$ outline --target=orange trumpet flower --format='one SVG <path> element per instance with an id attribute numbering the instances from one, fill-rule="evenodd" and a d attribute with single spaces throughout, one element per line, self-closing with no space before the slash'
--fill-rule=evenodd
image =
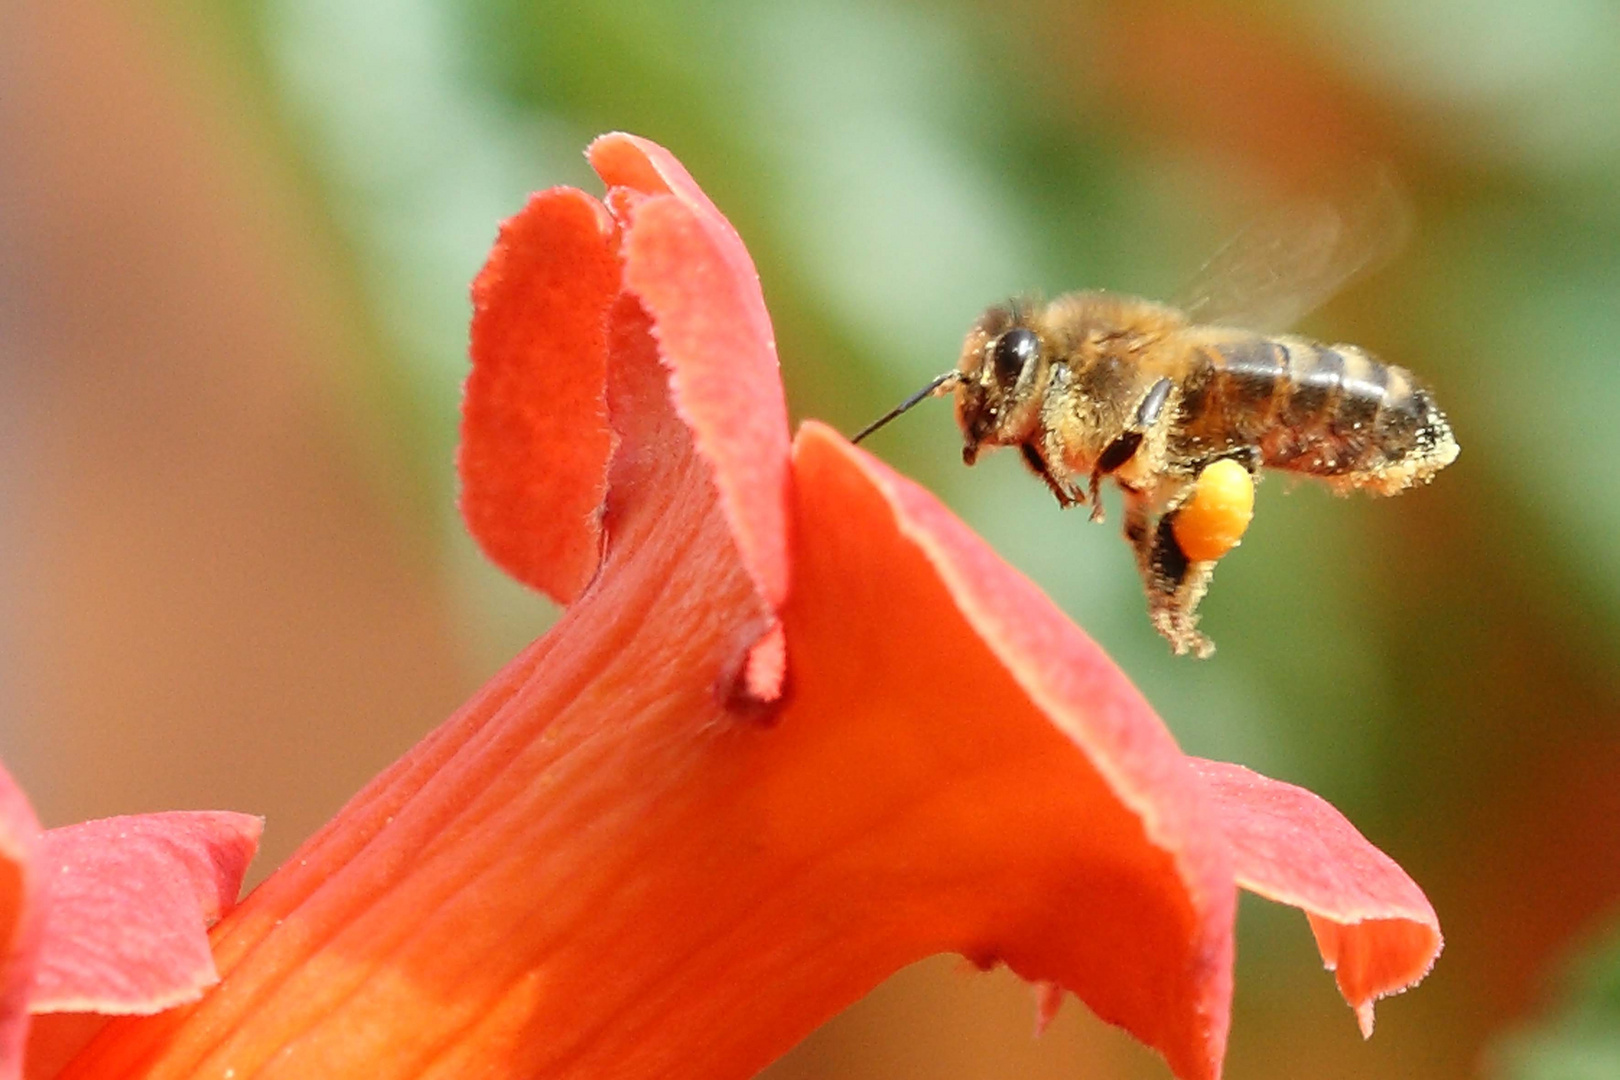
<path id="1" fill-rule="evenodd" d="M 464 515 L 488 554 L 510 572 L 569 606 L 562 619 L 444 725 L 377 779 L 213 932 L 222 983 L 195 1005 L 110 1025 L 62 1074 L 71 1078 L 747 1077 L 904 964 L 941 951 L 1008 967 L 1046 988 L 1047 1010 L 1067 991 L 1160 1052 L 1185 1080 L 1218 1077 L 1228 1027 L 1237 885 L 1305 909 L 1342 990 L 1370 1031 L 1372 1001 L 1419 979 L 1441 946 L 1436 917 L 1415 885 L 1319 798 L 1243 769 L 1186 757 L 1128 679 L 1053 604 L 925 492 L 816 422 L 790 441 L 771 328 L 752 264 L 737 234 L 670 153 L 642 139 L 610 134 L 590 147 L 606 199 L 565 188 L 539 193 L 505 227 L 477 284 L 461 463 Z"/>

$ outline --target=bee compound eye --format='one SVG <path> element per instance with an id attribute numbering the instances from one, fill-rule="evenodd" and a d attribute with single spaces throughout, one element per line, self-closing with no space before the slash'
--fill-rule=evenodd
<path id="1" fill-rule="evenodd" d="M 1003 333 L 993 346 L 993 361 L 997 376 L 1004 381 L 1015 380 L 1027 364 L 1033 360 L 1039 351 L 1039 339 L 1033 331 L 1022 327 L 1017 327 Z"/>

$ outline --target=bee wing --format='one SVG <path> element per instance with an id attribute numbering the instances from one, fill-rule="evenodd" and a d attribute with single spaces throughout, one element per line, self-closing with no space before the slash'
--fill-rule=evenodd
<path id="1" fill-rule="evenodd" d="M 1410 230 L 1410 203 L 1388 169 L 1376 168 L 1356 178 L 1335 195 L 1289 203 L 1257 219 L 1216 252 L 1179 294 L 1176 303 L 1194 322 L 1223 324 L 1264 332 L 1284 331 L 1327 300 L 1355 276 L 1387 260 L 1402 246 Z"/>

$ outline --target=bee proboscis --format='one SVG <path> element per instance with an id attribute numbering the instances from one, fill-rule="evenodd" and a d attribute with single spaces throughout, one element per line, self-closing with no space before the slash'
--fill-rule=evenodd
<path id="1" fill-rule="evenodd" d="M 1407 369 L 1380 361 L 1357 347 L 1265 332 L 1265 323 L 1290 323 L 1395 244 L 1405 208 L 1387 187 L 1351 204 L 1303 203 L 1252 228 L 1215 258 L 1182 308 L 1105 292 L 1073 292 L 1047 302 L 1015 301 L 986 310 L 967 335 L 958 364 L 853 438 L 858 441 L 927 397 L 953 391 L 967 465 L 986 448 L 1014 445 L 1063 506 L 1090 504 L 1092 520 L 1101 520 L 1100 485 L 1111 479 L 1124 494 L 1125 530 L 1146 589 L 1151 621 L 1178 654 L 1212 655 L 1213 645 L 1197 628 L 1197 611 L 1218 558 L 1194 558 L 1234 544 L 1248 520 L 1244 515 L 1228 543 L 1210 548 L 1178 538 L 1178 516 L 1200 497 L 1199 482 L 1213 462 L 1234 461 L 1255 479 L 1263 468 L 1310 476 L 1340 494 L 1358 490 L 1386 496 L 1429 480 L 1458 456 L 1458 442 L 1429 390 Z M 1223 486 L 1231 484 L 1230 466 L 1221 469 Z"/>

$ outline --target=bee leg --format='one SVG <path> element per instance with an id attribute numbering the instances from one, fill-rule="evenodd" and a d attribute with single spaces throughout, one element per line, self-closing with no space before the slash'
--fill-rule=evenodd
<path id="1" fill-rule="evenodd" d="M 1214 654 L 1215 647 L 1208 637 L 1197 631 L 1197 607 L 1207 592 L 1215 564 L 1215 560 L 1190 560 L 1181 547 L 1174 534 L 1175 510 L 1162 516 L 1155 531 L 1151 560 L 1150 615 L 1156 630 L 1168 641 L 1178 656 L 1191 652 L 1202 660 Z"/>
<path id="2" fill-rule="evenodd" d="M 1100 486 L 1103 473 L 1093 470 L 1089 480 L 1089 497 L 1092 507 L 1089 518 L 1092 523 L 1101 523 L 1105 520 L 1102 501 L 1100 495 Z"/>
<path id="3" fill-rule="evenodd" d="M 1154 525 L 1146 498 L 1127 495 L 1125 534 L 1135 553 L 1147 596 L 1150 618 L 1155 628 L 1169 643 L 1177 656 L 1191 652 L 1200 658 L 1207 658 L 1214 653 L 1214 644 L 1196 629 L 1198 604 L 1207 591 L 1215 562 L 1189 559 L 1174 535 L 1175 509 L 1168 511 Z"/>
<path id="4" fill-rule="evenodd" d="M 1124 534 L 1135 554 L 1139 570 L 1145 583 L 1149 582 L 1149 570 L 1152 564 L 1153 533 L 1148 501 L 1139 494 L 1127 493 L 1125 499 L 1125 521 Z"/>
<path id="5" fill-rule="evenodd" d="M 1027 466 L 1045 482 L 1056 498 L 1062 508 L 1066 509 L 1083 501 L 1077 498 L 1060 484 L 1052 474 L 1038 448 L 1032 443 L 1025 442 L 1019 446 Z"/>
<path id="6" fill-rule="evenodd" d="M 1089 493 L 1092 504 L 1090 521 L 1101 523 L 1104 519 L 1103 508 L 1100 498 L 1100 487 L 1103 477 L 1112 473 L 1130 460 L 1142 443 L 1144 435 L 1142 431 L 1128 430 L 1111 441 L 1099 456 L 1089 478 Z"/>
<path id="7" fill-rule="evenodd" d="M 1103 512 L 1099 494 L 1102 477 L 1114 472 L 1130 461 L 1144 442 L 1149 431 L 1159 420 L 1173 387 L 1170 378 L 1160 378 L 1150 389 L 1138 406 L 1131 425 L 1107 445 L 1099 456 L 1091 473 L 1089 489 L 1093 507 L 1090 520 L 1097 522 L 1103 521 Z"/>

